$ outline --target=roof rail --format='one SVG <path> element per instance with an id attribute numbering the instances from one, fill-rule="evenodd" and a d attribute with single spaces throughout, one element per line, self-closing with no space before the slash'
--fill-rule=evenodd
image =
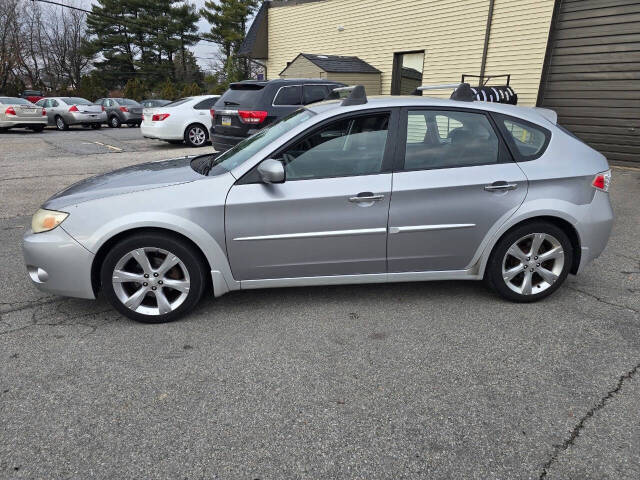
<path id="1" fill-rule="evenodd" d="M 453 83 L 449 84 L 424 85 L 416 88 L 412 95 L 422 95 L 422 91 L 433 90 L 454 89 L 454 90 L 450 97 L 451 100 L 465 101 L 470 102 L 474 101 L 476 97 L 468 83 Z"/>
<path id="2" fill-rule="evenodd" d="M 331 93 L 327 97 L 327 99 L 340 99 L 340 92 L 350 92 L 349 96 L 342 101 L 341 106 L 348 106 L 366 104 L 367 100 L 365 87 L 362 85 L 355 85 L 351 86 L 334 88 Z"/>

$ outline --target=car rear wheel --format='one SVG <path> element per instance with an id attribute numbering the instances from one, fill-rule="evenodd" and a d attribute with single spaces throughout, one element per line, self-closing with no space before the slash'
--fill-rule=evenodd
<path id="1" fill-rule="evenodd" d="M 545 298 L 557 290 L 565 280 L 571 268 L 573 253 L 573 247 L 567 235 L 561 228 L 546 222 L 532 222 L 513 229 L 502 237 L 494 248 L 488 263 L 485 277 L 491 287 L 506 299 L 517 302 L 532 302 Z"/>
<path id="2" fill-rule="evenodd" d="M 60 131 L 64 131 L 69 129 L 69 127 L 65 120 L 60 116 L 56 116 L 55 119 L 56 128 Z"/>
<path id="3" fill-rule="evenodd" d="M 185 133 L 185 142 L 188 146 L 193 147 L 201 147 L 205 145 L 207 141 L 208 137 L 207 133 L 206 128 L 199 124 L 195 124 L 188 127 Z"/>
<path id="4" fill-rule="evenodd" d="M 115 245 L 105 258 L 101 270 L 101 283 L 105 296 L 120 313 L 129 318 L 143 323 L 161 323 L 176 320 L 192 309 L 201 298 L 206 282 L 206 269 L 197 251 L 186 242 L 172 236 L 152 233 L 133 235 Z"/>
<path id="5" fill-rule="evenodd" d="M 116 116 L 115 115 L 109 118 L 109 127 L 114 128 L 120 128 L 121 124 L 121 123 L 120 119 Z"/>

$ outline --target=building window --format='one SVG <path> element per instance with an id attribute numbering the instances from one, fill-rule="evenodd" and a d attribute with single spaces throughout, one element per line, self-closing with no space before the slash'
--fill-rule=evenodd
<path id="1" fill-rule="evenodd" d="M 418 86 L 422 85 L 423 69 L 424 59 L 425 55 L 424 51 L 415 51 L 411 52 L 404 52 L 394 53 L 394 59 L 391 90 L 391 95 L 410 95 Z"/>

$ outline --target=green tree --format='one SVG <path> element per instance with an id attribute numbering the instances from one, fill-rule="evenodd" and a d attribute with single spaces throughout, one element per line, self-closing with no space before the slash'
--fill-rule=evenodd
<path id="1" fill-rule="evenodd" d="M 144 82 L 137 78 L 128 81 L 124 89 L 123 93 L 126 98 L 130 98 L 135 100 L 140 101 L 146 98 L 148 89 Z"/>
<path id="2" fill-rule="evenodd" d="M 174 72 L 175 70 L 174 78 L 177 83 L 182 83 L 186 84 L 196 82 L 194 83 L 202 84 L 204 80 L 204 75 L 197 62 L 196 58 L 192 52 L 187 50 L 177 52 L 174 58 Z"/>
<path id="3" fill-rule="evenodd" d="M 180 96 L 185 97 L 201 95 L 202 94 L 202 90 L 200 86 L 196 83 L 193 83 L 189 85 L 185 85 Z"/>
<path id="4" fill-rule="evenodd" d="M 94 71 L 92 74 L 81 77 L 77 92 L 80 97 L 93 101 L 99 98 L 108 96 L 108 91 L 96 73 Z"/>
<path id="5" fill-rule="evenodd" d="M 211 31 L 204 36 L 219 45 L 222 57 L 221 62 L 225 83 L 241 80 L 248 77 L 250 70 L 250 66 L 247 59 L 238 56 L 238 52 L 246 33 L 247 23 L 248 18 L 255 10 L 259 4 L 258 0 L 209 0 L 204 3 L 204 8 L 199 12 L 211 25 Z"/>
<path id="6" fill-rule="evenodd" d="M 179 96 L 179 92 L 172 81 L 168 80 L 162 85 L 159 93 L 159 97 L 163 99 L 170 100 L 176 100 Z"/>

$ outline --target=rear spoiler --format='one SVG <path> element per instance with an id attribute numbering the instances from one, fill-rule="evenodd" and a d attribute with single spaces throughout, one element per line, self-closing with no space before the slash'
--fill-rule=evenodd
<path id="1" fill-rule="evenodd" d="M 555 125 L 556 124 L 557 124 L 558 117 L 557 113 L 553 110 L 545 108 L 537 107 L 531 107 L 533 111 L 537 113 Z"/>

